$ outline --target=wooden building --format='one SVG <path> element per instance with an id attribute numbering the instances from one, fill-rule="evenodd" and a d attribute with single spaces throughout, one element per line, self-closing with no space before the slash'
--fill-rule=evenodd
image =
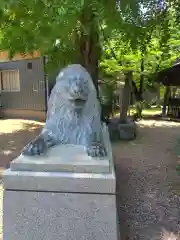
<path id="1" fill-rule="evenodd" d="M 0 88 L 1 96 L 0 94 L 1 108 L 1 115 L 4 117 L 26 118 L 31 119 L 44 120 L 46 113 L 46 101 L 47 91 L 45 78 L 44 73 L 44 58 L 39 52 L 35 52 L 32 54 L 19 54 L 15 55 L 13 59 L 10 60 L 8 57 L 8 52 L 2 51 L 0 54 Z"/>
<path id="2" fill-rule="evenodd" d="M 180 120 L 180 98 L 179 94 L 176 94 L 177 91 L 180 87 L 180 62 L 177 62 L 177 63 L 170 67 L 161 71 L 157 74 L 157 81 L 162 84 L 166 87 L 166 90 L 164 96 L 164 101 L 162 114 L 172 118 L 179 118 Z"/>

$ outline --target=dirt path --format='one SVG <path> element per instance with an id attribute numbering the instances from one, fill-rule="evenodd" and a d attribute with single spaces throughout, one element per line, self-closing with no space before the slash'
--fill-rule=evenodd
<path id="1" fill-rule="evenodd" d="M 43 123 L 39 122 L 26 120 L 12 119 L 3 119 L 5 120 L 0 120 L 0 172 L 5 168 L 9 166 L 9 162 L 13 159 L 18 156 L 20 151 L 24 145 L 25 145 L 31 140 L 39 133 Z"/>
<path id="2" fill-rule="evenodd" d="M 117 187 L 118 195 L 117 199 L 119 216 L 120 218 L 121 240 L 134 239 L 151 240 L 171 240 L 180 239 L 180 197 L 173 193 L 173 189 L 180 183 L 180 177 L 176 176 L 175 167 L 177 163 L 177 157 L 173 149 L 176 144 L 176 140 L 180 133 L 180 124 L 163 122 L 148 121 L 140 122 L 139 136 L 136 141 L 127 144 L 115 144 L 113 147 L 117 176 Z"/>

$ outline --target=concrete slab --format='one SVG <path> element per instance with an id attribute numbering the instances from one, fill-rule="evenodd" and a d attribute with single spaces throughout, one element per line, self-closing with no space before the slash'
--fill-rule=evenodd
<path id="1" fill-rule="evenodd" d="M 11 169 L 7 169 L 4 173 L 4 188 L 9 190 L 40 191 L 64 192 L 79 192 L 86 193 L 113 194 L 115 193 L 116 185 L 115 174 L 113 168 L 111 173 L 107 174 L 82 173 L 50 172 L 41 172 L 19 171 L 12 171 Z"/>
<path id="2" fill-rule="evenodd" d="M 36 192 L 5 191 L 4 200 L 4 220 L 3 239 L 6 240 L 115 240 L 119 239 L 117 230 L 116 207 L 115 195 L 84 194 L 70 193 L 58 193 Z"/>

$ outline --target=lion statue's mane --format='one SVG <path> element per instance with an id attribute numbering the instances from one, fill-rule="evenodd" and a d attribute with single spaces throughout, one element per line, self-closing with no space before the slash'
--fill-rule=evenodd
<path id="1" fill-rule="evenodd" d="M 89 74 L 82 66 L 78 64 L 74 64 L 67 67 L 62 70 L 59 74 L 56 79 L 56 84 L 52 90 L 48 105 L 48 110 L 46 123 L 43 132 L 47 131 L 51 134 L 56 138 L 58 143 L 84 145 L 88 145 L 89 140 L 89 136 L 98 135 L 101 130 L 100 111 L 100 107 L 95 87 Z M 84 107 L 79 114 L 75 109 L 74 104 L 71 100 L 73 97 L 70 95 L 76 95 L 77 92 L 77 97 L 81 98 L 81 94 L 85 94 L 87 97 Z M 84 91 L 81 93 L 79 90 Z"/>
<path id="2" fill-rule="evenodd" d="M 48 106 L 47 117 L 45 125 L 41 133 L 34 142 L 29 143 L 23 150 L 22 153 L 25 155 L 33 155 L 40 154 L 44 153 L 45 149 L 54 145 L 63 144 L 83 145 L 88 148 L 91 148 L 95 142 L 95 144 L 101 141 L 102 124 L 100 119 L 101 111 L 100 104 L 97 97 L 97 93 L 95 87 L 91 78 L 89 74 L 85 68 L 78 64 L 72 64 L 61 70 L 56 79 L 56 83 L 53 88 L 51 92 L 50 98 L 48 102 Z M 78 110 L 75 106 L 75 99 L 80 99 L 84 101 L 84 103 Z"/>

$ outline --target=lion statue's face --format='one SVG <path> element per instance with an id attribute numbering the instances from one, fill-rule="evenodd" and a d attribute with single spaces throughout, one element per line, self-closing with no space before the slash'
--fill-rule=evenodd
<path id="1" fill-rule="evenodd" d="M 59 96 L 59 100 L 64 102 L 63 103 L 65 104 L 70 108 L 78 111 L 84 108 L 89 99 L 90 94 L 94 91 L 96 95 L 96 91 L 91 78 L 87 71 L 80 65 L 76 64 L 69 66 L 61 71 L 58 76 L 56 80 L 56 87 L 55 85 L 56 92 Z"/>

